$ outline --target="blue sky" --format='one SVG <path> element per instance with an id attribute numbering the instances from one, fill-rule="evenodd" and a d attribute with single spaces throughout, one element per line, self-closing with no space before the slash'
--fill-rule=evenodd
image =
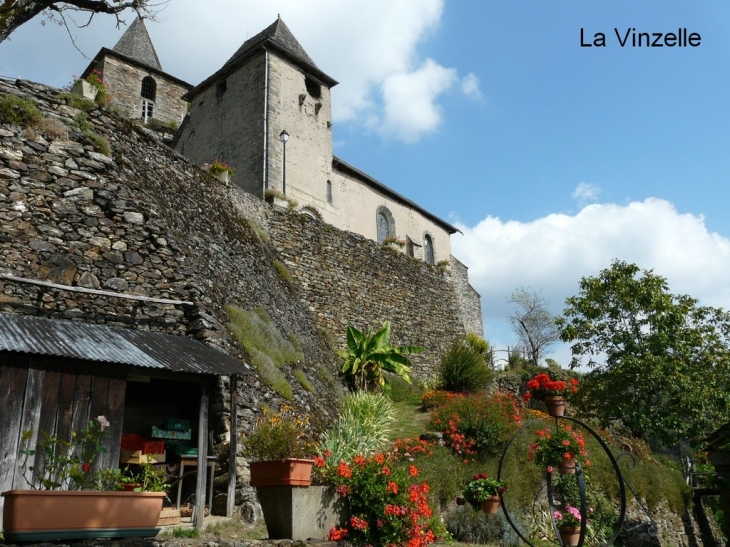
<path id="1" fill-rule="evenodd" d="M 243 42 L 281 16 L 320 68 L 341 82 L 333 91 L 335 153 L 463 230 L 452 239 L 453 254 L 469 267 L 473 286 L 482 294 L 486 338 L 500 349 L 515 344 L 506 319 L 511 311 L 505 300 L 520 285 L 542 292 L 559 314 L 565 298 L 576 293 L 581 276 L 595 275 L 617 257 L 667 277 L 672 292 L 689 294 L 710 305 L 730 307 L 729 133 L 730 129 L 730 4 L 725 0 L 555 0 L 551 2 L 519 0 L 352 0 L 206 0 L 204 12 L 196 0 L 171 0 L 159 15 L 160 23 L 146 23 L 164 70 L 194 85 L 220 67 Z M 63 87 L 89 63 L 74 49 L 64 28 L 38 20 L 22 27 L 0 46 L 0 74 Z M 620 48 L 613 29 L 668 33 L 683 27 L 702 36 L 700 47 Z M 82 51 L 90 58 L 103 46 L 112 48 L 122 33 L 110 17 L 95 17 L 89 28 L 72 30 Z M 580 47 L 580 29 L 590 41 L 597 31 L 606 34 L 606 48 Z M 555 358 L 567 364 L 567 348 L 556 347 Z"/>

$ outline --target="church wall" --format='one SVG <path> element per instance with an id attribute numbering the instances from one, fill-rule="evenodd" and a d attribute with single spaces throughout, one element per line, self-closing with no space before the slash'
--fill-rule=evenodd
<path id="1" fill-rule="evenodd" d="M 282 190 L 283 174 L 283 145 L 278 136 L 284 128 L 290 136 L 286 146 L 286 194 L 302 202 L 321 201 L 326 199 L 325 186 L 331 167 L 332 156 L 331 97 L 329 88 L 323 84 L 307 87 L 305 74 L 298 68 L 274 54 L 269 54 L 269 101 L 268 110 L 270 123 L 269 130 L 269 188 Z M 313 96 L 318 89 L 320 97 Z"/>
<path id="2" fill-rule="evenodd" d="M 386 207 L 393 217 L 396 237 L 404 240 L 409 236 L 414 243 L 423 246 L 425 234 L 430 234 L 434 244 L 434 263 L 451 259 L 450 234 L 440 226 L 409 207 L 383 194 L 361 181 L 342 172 L 332 170 L 330 177 L 333 188 L 333 203 L 334 213 L 330 208 L 320 211 L 323 219 L 341 229 L 361 234 L 377 242 L 377 230 L 376 215 L 379 207 Z M 423 247 L 414 247 L 414 257 L 424 259 Z"/>
<path id="3" fill-rule="evenodd" d="M 235 171 L 233 182 L 247 191 L 259 197 L 263 197 L 264 174 L 263 167 L 264 157 L 265 57 L 263 52 L 248 59 L 244 65 L 232 74 L 201 92 L 192 100 L 187 122 L 182 126 L 175 149 L 199 166 L 217 159 L 231 166 Z"/>
<path id="4" fill-rule="evenodd" d="M 154 102 L 153 118 L 165 122 L 181 123 L 187 111 L 187 102 L 180 98 L 188 89 L 158 74 L 124 62 L 122 60 L 107 56 L 97 69 L 102 73 L 104 81 L 108 83 L 109 88 L 112 98 L 111 103 L 119 107 L 132 119 L 140 119 L 142 115 L 142 100 L 141 93 L 142 79 L 150 75 L 157 83 L 156 98 Z"/>

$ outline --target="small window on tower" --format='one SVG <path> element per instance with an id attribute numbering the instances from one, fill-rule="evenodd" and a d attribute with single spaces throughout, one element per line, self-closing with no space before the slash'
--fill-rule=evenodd
<path id="1" fill-rule="evenodd" d="M 332 182 L 329 180 L 327 180 L 326 185 L 326 198 L 328 203 L 331 204 L 333 203 L 332 190 Z"/>
<path id="2" fill-rule="evenodd" d="M 156 83 L 154 79 L 150 76 L 146 76 L 142 81 L 141 92 L 141 97 L 148 100 L 152 101 L 156 101 Z"/>
<path id="3" fill-rule="evenodd" d="M 321 96 L 321 85 L 309 77 L 305 75 L 305 84 L 307 91 L 312 98 L 319 99 Z"/>
<path id="4" fill-rule="evenodd" d="M 220 98 L 224 95 L 227 90 L 227 80 L 223 80 L 223 81 L 218 83 L 216 86 L 216 98 Z"/>

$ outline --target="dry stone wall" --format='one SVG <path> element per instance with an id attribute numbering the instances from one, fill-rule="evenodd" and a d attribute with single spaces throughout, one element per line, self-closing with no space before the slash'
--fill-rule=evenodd
<path id="1" fill-rule="evenodd" d="M 160 143 L 153 133 L 138 124 L 96 109 L 88 114 L 86 134 L 77 127 L 81 112 L 68 104 L 58 90 L 26 82 L 0 82 L 0 92 L 31 98 L 49 120 L 60 122 L 68 135 L 54 138 L 42 128 L 32 131 L 20 126 L 0 125 L 0 275 L 0 312 L 35 315 L 194 336 L 225 351 L 245 362 L 246 356 L 229 334 L 224 306 L 230 304 L 246 309 L 264 308 L 282 334 L 296 336 L 306 360 L 283 370 L 294 391 L 292 403 L 303 411 L 312 412 L 314 422 L 327 423 L 336 415 L 338 401 L 330 383 L 318 372 L 321 365 L 335 378 L 339 366 L 320 336 L 315 320 L 292 285 L 283 281 L 272 263 L 273 250 L 265 245 L 227 199 L 228 188 Z M 245 364 L 241 382 L 239 415 L 243 430 L 248 428 L 263 403 L 276 407 L 282 398 L 269 388 L 254 368 Z M 87 294 L 18 282 L 13 277 L 105 291 L 120 297 Z M 224 433 L 228 407 L 222 390 L 215 400 L 218 432 Z M 193 302 L 189 305 L 140 303 L 123 298 L 128 295 Z M 292 367 L 302 368 L 315 389 L 311 393 L 298 384 Z M 106 139 L 112 152 L 107 157 L 93 148 L 97 139 Z"/>
<path id="2" fill-rule="evenodd" d="M 461 310 L 461 314 L 465 330 L 483 336 L 483 324 L 481 308 L 481 297 L 469 282 L 468 273 L 468 268 L 452 255 L 450 259 L 449 275 L 454 286 Z"/>
<path id="3" fill-rule="evenodd" d="M 454 288 L 439 269 L 408 257 L 399 251 L 382 246 L 359 235 L 338 230 L 308 216 L 278 209 L 270 217 L 270 230 L 273 244 L 299 286 L 307 304 L 315 315 L 319 326 L 340 343 L 344 345 L 345 327 L 350 324 L 363 331 L 377 330 L 386 319 L 392 322 L 392 342 L 397 345 L 418 345 L 427 348 L 424 353 L 413 356 L 415 377 L 426 378 L 436 373 L 441 353 L 447 349 L 455 339 L 464 338 L 465 332 Z"/>

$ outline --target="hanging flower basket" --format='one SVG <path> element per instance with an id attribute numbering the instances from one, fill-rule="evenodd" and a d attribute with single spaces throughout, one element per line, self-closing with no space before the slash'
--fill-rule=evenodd
<path id="1" fill-rule="evenodd" d="M 481 502 L 481 508 L 483 513 L 490 514 L 494 514 L 498 512 L 500 505 L 500 497 L 497 495 L 495 495 L 490 497 L 490 498 L 486 500 Z"/>
<path id="2" fill-rule="evenodd" d="M 565 411 L 566 401 L 563 396 L 547 396 L 542 400 L 546 406 L 549 415 L 553 417 L 560 417 L 564 416 Z"/>
<path id="3" fill-rule="evenodd" d="M 562 542 L 565 547 L 574 547 L 578 545 L 580 536 L 580 529 L 576 527 L 572 526 L 561 526 L 559 530 Z"/>
<path id="4" fill-rule="evenodd" d="M 567 475 L 576 473 L 576 458 L 564 458 L 558 462 L 558 470 L 561 475 Z"/>

